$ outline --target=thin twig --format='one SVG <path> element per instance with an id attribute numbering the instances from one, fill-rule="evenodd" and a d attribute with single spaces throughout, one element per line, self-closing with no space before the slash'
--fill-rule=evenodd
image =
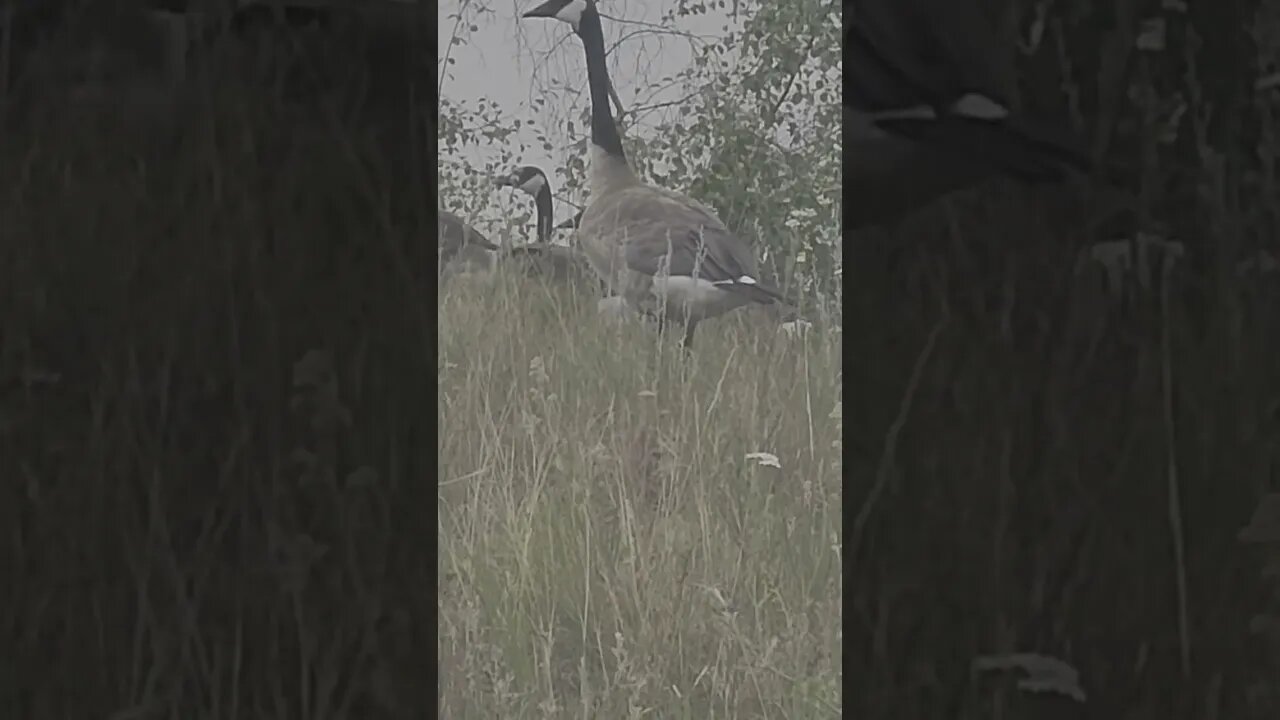
<path id="1" fill-rule="evenodd" d="M 684 38 L 692 43 L 700 43 L 705 44 L 717 37 L 712 35 L 701 35 L 685 31 L 678 30 L 661 24 L 623 18 L 603 13 L 600 13 L 600 17 L 609 20 L 611 24 L 626 25 L 631 25 L 645 29 L 645 32 L 658 35 L 671 35 Z M 638 32 L 633 32 L 628 35 L 641 34 Z"/>
<path id="2" fill-rule="evenodd" d="M 442 92 L 444 79 L 446 74 L 454 41 L 458 36 L 458 31 L 462 23 L 467 6 L 470 4 L 470 0 L 462 0 L 453 29 L 450 34 L 450 38 L 441 61 L 441 65 L 440 72 L 437 83 L 437 100 Z"/>
<path id="3" fill-rule="evenodd" d="M 621 125 L 623 117 L 626 111 L 620 99 L 612 82 L 610 80 L 609 87 L 609 94 L 615 106 L 616 112 L 616 122 Z M 620 135 L 623 134 L 620 127 Z"/>
<path id="4" fill-rule="evenodd" d="M 805 46 L 805 48 L 796 67 L 788 79 L 786 85 L 774 104 L 768 116 L 768 121 L 772 124 L 777 124 L 777 115 L 783 103 L 789 95 L 799 74 L 804 67 L 805 61 L 810 54 L 817 36 L 816 34 L 811 34 Z"/>
<path id="5" fill-rule="evenodd" d="M 688 101 L 702 94 L 702 89 L 698 89 L 687 94 L 677 99 L 644 105 L 640 105 L 632 109 L 632 114 L 638 116 L 642 112 L 646 113 L 683 104 Z"/>

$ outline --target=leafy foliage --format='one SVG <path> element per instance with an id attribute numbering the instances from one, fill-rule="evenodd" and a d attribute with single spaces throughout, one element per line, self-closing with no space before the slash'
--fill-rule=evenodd
<path id="1" fill-rule="evenodd" d="M 754 236 L 763 260 L 807 290 L 819 287 L 831 295 L 837 292 L 840 267 L 840 115 L 839 104 L 840 56 L 838 7 L 818 0 L 789 3 L 743 3 L 736 6 L 746 19 L 722 38 L 706 45 L 681 80 L 692 98 L 677 116 L 659 126 L 659 131 L 644 144 L 644 162 L 656 183 L 682 188 L 720 210 L 727 225 Z M 708 12 L 705 4 L 682 4 L 676 17 Z"/>

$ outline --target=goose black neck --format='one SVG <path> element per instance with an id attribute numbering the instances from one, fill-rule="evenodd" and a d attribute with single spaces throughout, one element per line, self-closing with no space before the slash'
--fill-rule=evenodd
<path id="1" fill-rule="evenodd" d="M 579 33 L 584 45 L 592 110 L 591 117 L 591 142 L 613 157 L 625 160 L 625 154 L 611 110 L 609 93 L 610 83 L 607 68 L 603 34 L 599 16 L 594 7 L 589 7 L 583 14 L 580 22 Z"/>
<path id="2" fill-rule="evenodd" d="M 553 209 L 552 194 L 548 186 L 544 184 L 535 197 L 535 202 L 537 210 L 537 239 L 541 242 L 549 242 L 552 234 L 553 216 Z"/>

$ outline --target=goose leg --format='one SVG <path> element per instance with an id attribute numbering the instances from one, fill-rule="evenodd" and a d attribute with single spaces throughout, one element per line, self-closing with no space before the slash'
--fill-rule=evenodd
<path id="1" fill-rule="evenodd" d="M 659 313 L 654 315 L 654 319 L 658 336 L 660 341 L 666 337 L 667 325 L 667 319 L 665 314 Z"/>
<path id="2" fill-rule="evenodd" d="M 691 354 L 693 338 L 696 325 L 695 321 L 689 320 L 685 326 L 685 332 L 682 341 L 682 347 L 686 354 Z"/>
<path id="3" fill-rule="evenodd" d="M 691 353 L 693 337 L 696 326 L 696 321 L 688 320 L 683 320 L 684 332 L 681 342 L 682 349 L 687 353 Z M 666 338 L 671 322 L 665 313 L 658 313 L 653 316 L 656 323 L 660 343 Z"/>

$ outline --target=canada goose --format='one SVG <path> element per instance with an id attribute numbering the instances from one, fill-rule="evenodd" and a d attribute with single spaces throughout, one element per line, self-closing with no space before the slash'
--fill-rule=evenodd
<path id="1" fill-rule="evenodd" d="M 472 269 L 488 269 L 492 267 L 494 254 L 499 248 L 455 214 L 438 208 L 438 252 L 440 272 L 446 276 Z"/>
<path id="2" fill-rule="evenodd" d="M 945 194 L 999 173 L 1029 182 L 1058 181 L 1066 178 L 1068 169 L 1089 173 L 1090 160 L 1068 140 L 1011 113 L 1006 97 L 1014 75 L 996 33 L 975 3 L 952 0 L 862 0 L 845 4 L 844 149 L 847 159 L 843 184 L 858 201 L 846 209 L 845 222 L 857 227 L 879 223 L 924 205 Z"/>
<path id="3" fill-rule="evenodd" d="M 577 236 L 590 263 L 603 280 L 634 309 L 658 320 L 660 331 L 669 320 L 684 323 L 683 347 L 689 350 L 697 323 L 751 302 L 771 304 L 783 297 L 755 279 L 756 263 L 750 246 L 728 230 L 711 209 L 673 191 L 642 183 L 629 167 L 611 111 L 603 32 L 595 0 L 548 0 L 523 16 L 553 18 L 570 24 L 585 48 L 591 104 L 590 202 L 582 216 Z"/>
<path id="4" fill-rule="evenodd" d="M 534 242 L 508 249 L 507 254 L 525 261 L 526 268 L 543 275 L 563 280 L 582 278 L 596 280 L 594 274 L 582 253 L 572 247 L 553 244 L 551 238 L 553 230 L 553 198 L 548 179 L 542 170 L 534 166 L 521 166 L 509 173 L 495 178 L 495 183 L 500 186 L 515 188 L 533 197 L 537 208 L 537 236 Z"/>

